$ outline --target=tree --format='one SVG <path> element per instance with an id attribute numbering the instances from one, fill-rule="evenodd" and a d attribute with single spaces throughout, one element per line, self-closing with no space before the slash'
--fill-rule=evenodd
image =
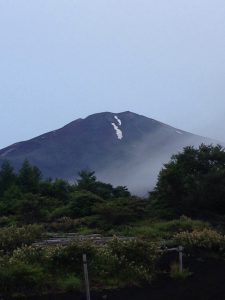
<path id="1" fill-rule="evenodd" d="M 18 186 L 14 185 L 13 185 L 5 191 L 1 199 L 0 206 L 0 214 L 1 216 L 14 215 L 16 214 L 16 209 L 17 211 L 18 204 L 21 200 L 23 195 L 21 192 L 21 191 Z"/>
<path id="2" fill-rule="evenodd" d="M 214 146 L 201 144 L 197 149 L 193 147 L 187 147 L 183 149 L 183 152 L 173 155 L 170 162 L 164 166 L 158 177 L 158 181 L 154 190 L 150 195 L 150 198 L 155 207 L 156 207 L 166 210 L 176 216 L 184 214 L 194 216 L 199 216 L 206 211 L 208 211 L 219 214 L 225 214 L 225 152 L 221 145 Z"/>
<path id="3" fill-rule="evenodd" d="M 0 176 L 0 196 L 2 196 L 6 190 L 10 188 L 11 186 L 15 184 L 16 179 L 16 175 L 14 174 L 14 170 L 8 160 L 4 161 L 1 167 Z"/>
<path id="4" fill-rule="evenodd" d="M 129 198 L 131 195 L 126 186 L 118 186 L 114 188 L 113 191 L 113 196 L 116 198 Z"/>
<path id="5" fill-rule="evenodd" d="M 79 172 L 79 178 L 77 180 L 77 188 L 80 190 L 84 190 L 88 191 L 93 192 L 96 181 L 96 179 L 95 172 L 91 171 L 81 170 L 83 171 Z"/>
<path id="6" fill-rule="evenodd" d="M 83 217 L 88 216 L 93 214 L 93 207 L 98 203 L 102 203 L 103 201 L 104 200 L 100 197 L 90 192 L 86 191 L 79 191 L 71 194 L 71 197 L 70 202 L 68 206 L 69 216 L 74 217 Z"/>
<path id="7" fill-rule="evenodd" d="M 131 196 L 129 191 L 128 191 L 127 187 L 123 186 L 119 186 L 114 188 L 111 184 L 102 182 L 101 181 L 97 181 L 95 174 L 95 172 L 87 171 L 81 171 L 79 174 L 80 178 L 77 181 L 77 189 L 80 190 L 85 190 L 95 194 L 104 199 L 116 198 L 127 197 L 129 198 Z"/>
<path id="8" fill-rule="evenodd" d="M 128 198 L 118 198 L 114 200 L 108 201 L 106 201 L 102 203 L 96 203 L 95 208 L 94 206 L 94 211 L 100 218 L 104 226 L 108 227 L 108 226 L 125 224 L 142 219 L 146 216 L 146 208 L 147 202 L 137 198 L 132 197 Z"/>
<path id="9" fill-rule="evenodd" d="M 19 218 L 23 223 L 30 224 L 43 221 L 44 220 L 46 220 L 48 213 L 47 207 L 49 206 L 49 202 L 48 204 L 49 199 L 30 193 L 26 193 L 28 194 L 23 194 L 22 198 L 18 203 L 16 208 L 17 214 Z"/>
<path id="10" fill-rule="evenodd" d="M 40 170 L 36 167 L 35 166 L 31 166 L 28 160 L 25 160 L 19 172 L 18 177 L 18 183 L 20 187 L 23 192 L 37 192 L 39 187 L 39 184 L 41 180 L 41 174 Z"/>

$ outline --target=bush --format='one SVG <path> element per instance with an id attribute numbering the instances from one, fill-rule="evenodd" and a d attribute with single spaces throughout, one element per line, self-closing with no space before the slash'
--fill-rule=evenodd
<path id="1" fill-rule="evenodd" d="M 48 284 L 48 292 L 51 291 L 56 292 L 60 291 L 65 292 L 80 289 L 81 285 L 81 280 L 76 276 L 74 276 L 74 270 L 78 268 L 81 274 L 82 259 L 80 256 L 74 263 L 74 256 L 69 258 L 67 255 L 68 247 L 63 247 L 51 248 L 53 247 L 44 248 L 32 246 L 25 246 L 22 248 L 20 248 L 14 251 L 12 256 L 9 260 L 10 266 L 17 266 L 21 264 L 23 266 L 29 266 L 33 270 L 37 270 L 41 269 L 45 275 L 50 281 Z M 46 286 L 43 281 L 41 284 L 41 291 L 45 291 Z M 64 263 L 64 269 L 63 265 L 59 264 L 59 259 L 62 264 Z M 55 265 L 56 261 L 58 263 Z M 71 267 L 71 262 L 73 263 Z"/>
<path id="2" fill-rule="evenodd" d="M 93 214 L 93 209 L 97 202 L 98 203 L 102 203 L 103 199 L 100 197 L 90 192 L 84 191 L 79 191 L 72 193 L 70 196 L 70 202 L 68 205 L 69 213 L 70 214 L 66 216 L 73 217 L 83 217 L 88 216 Z"/>
<path id="3" fill-rule="evenodd" d="M 60 219 L 64 218 L 68 218 L 68 217 L 70 214 L 70 209 L 69 209 L 68 205 L 64 205 L 66 206 L 62 206 L 58 207 L 54 210 L 53 211 L 50 216 L 51 221 L 52 220 L 56 220 L 62 218 Z"/>
<path id="4" fill-rule="evenodd" d="M 47 229 L 51 231 L 58 232 L 73 232 L 78 230 L 80 224 L 78 219 L 73 219 L 69 217 L 62 217 L 52 222 L 47 224 Z"/>
<path id="5" fill-rule="evenodd" d="M 160 222 L 155 224 L 155 227 L 159 229 L 160 231 L 165 232 L 172 233 L 184 231 L 188 231 L 188 232 L 192 231 L 196 229 L 201 230 L 205 228 L 209 228 L 210 227 L 209 223 L 198 220 L 194 220 L 190 218 L 185 216 L 182 216 L 178 219 L 177 219 L 165 222 Z"/>
<path id="6" fill-rule="evenodd" d="M 146 202 L 137 198 L 131 197 L 129 198 L 119 198 L 111 201 L 100 203 L 96 205 L 95 206 L 94 211 L 99 217 L 102 223 L 102 227 L 105 228 L 110 228 L 113 226 L 118 226 L 122 224 L 128 224 L 146 216 Z"/>
<path id="7" fill-rule="evenodd" d="M 46 249 L 47 253 L 46 253 L 48 260 L 47 264 L 50 271 L 61 273 L 72 272 L 78 274 L 83 274 L 82 263 L 82 257 L 83 253 L 86 253 L 89 259 L 89 263 L 91 263 L 93 259 L 96 254 L 96 248 L 97 248 L 93 243 L 80 241 L 81 242 L 73 242 L 70 244 L 65 246 L 49 247 Z"/>
<path id="8" fill-rule="evenodd" d="M 16 220 L 15 216 L 4 216 L 0 217 L 0 227 L 6 227 L 6 226 L 8 227 L 14 225 L 16 225 Z"/>
<path id="9" fill-rule="evenodd" d="M 115 271 L 115 276 L 119 278 L 123 283 L 123 281 L 128 284 L 132 284 L 136 285 L 140 284 L 144 282 L 150 282 L 153 277 L 155 273 L 155 264 L 159 255 L 157 245 L 155 244 L 139 240 L 121 241 L 117 239 L 113 239 L 108 245 L 109 249 L 111 252 L 111 258 L 112 256 L 117 264 Z"/>
<path id="10" fill-rule="evenodd" d="M 157 245 L 155 244 L 139 240 L 135 240 L 121 241 L 116 238 L 104 245 L 95 245 L 89 242 L 75 242 L 65 246 L 39 248 L 32 246 L 26 246 L 20 249 L 15 250 L 10 260 L 11 263 L 21 262 L 25 264 L 35 265 L 44 267 L 46 273 L 61 279 L 61 289 L 64 286 L 62 282 L 66 285 L 74 279 L 69 279 L 70 275 L 76 274 L 81 278 L 83 278 L 82 254 L 87 253 L 88 267 L 92 286 L 111 287 L 118 287 L 128 285 L 138 285 L 146 282 L 150 282 L 155 273 L 155 265 L 159 255 Z"/>
<path id="11" fill-rule="evenodd" d="M 81 282 L 80 278 L 77 277 L 73 275 L 70 275 L 59 279 L 58 284 L 60 289 L 64 292 L 70 292 L 76 290 L 80 290 L 81 288 Z"/>
<path id="12" fill-rule="evenodd" d="M 19 228 L 14 226 L 2 228 L 0 230 L 0 250 L 2 250 L 5 252 L 11 252 L 15 249 L 24 245 L 29 245 L 33 243 L 36 239 L 40 238 L 43 232 L 43 227 L 38 225 L 29 225 Z"/>
<path id="13" fill-rule="evenodd" d="M 19 248 L 15 250 L 10 258 L 10 262 L 13 263 L 22 262 L 26 264 L 39 265 L 46 265 L 48 261 L 48 251 L 46 248 L 36 247 L 32 245 L 28 246 L 27 245 L 20 248 Z"/>
<path id="14" fill-rule="evenodd" d="M 208 250 L 218 252 L 224 252 L 225 250 L 225 236 L 211 229 L 205 229 L 201 230 L 195 230 L 192 232 L 186 232 L 188 231 L 178 233 L 174 236 L 173 241 L 174 239 L 174 243 L 179 244 L 183 246 L 190 251 L 193 251 L 199 249 L 204 250 Z"/>
<path id="15" fill-rule="evenodd" d="M 0 288 L 1 292 L 5 295 L 24 295 L 35 294 L 39 293 L 43 290 L 46 285 L 48 281 L 47 277 L 43 270 L 40 266 L 32 266 L 28 264 L 21 262 L 15 262 L 11 263 L 7 262 L 1 265 L 0 272 Z"/>
<path id="16" fill-rule="evenodd" d="M 83 273 L 82 254 L 87 253 L 88 269 L 92 287 L 104 288 L 115 287 L 113 288 L 132 285 L 139 285 L 151 281 L 155 274 L 155 267 L 157 259 L 159 255 L 157 244 L 152 243 L 139 240 L 133 240 L 121 241 L 115 238 L 113 240 L 105 244 L 96 245 L 89 242 L 78 241 L 65 246 L 51 247 L 42 248 L 33 246 L 25 246 L 14 251 L 8 263 L 8 267 L 2 269 L 2 274 L 3 282 L 6 282 L 7 275 L 18 279 L 16 270 L 20 270 L 23 276 L 28 276 L 27 280 L 33 280 L 37 279 L 37 282 L 34 281 L 34 288 L 38 287 L 39 282 L 41 291 L 45 290 L 46 284 L 40 280 L 43 272 L 50 281 L 48 290 L 56 292 L 59 291 L 67 291 L 79 289 L 83 278 Z M 9 281 L 9 285 L 6 284 L 8 291 L 13 291 L 11 281 Z M 22 291 L 26 282 L 23 278 L 24 285 L 21 288 Z M 27 289 L 28 293 L 34 291 Z"/>
<path id="17" fill-rule="evenodd" d="M 209 224 L 205 222 L 197 220 L 192 220 L 192 219 L 185 216 L 182 216 L 178 219 L 176 219 L 171 221 L 167 221 L 153 222 L 145 221 L 139 224 L 138 224 L 134 227 L 126 227 L 122 229 L 121 234 L 128 236 L 136 236 L 144 238 L 153 239 L 169 239 L 173 237 L 175 233 L 184 231 L 188 231 L 188 232 L 198 229 L 196 230 L 201 230 L 205 228 L 210 228 Z"/>

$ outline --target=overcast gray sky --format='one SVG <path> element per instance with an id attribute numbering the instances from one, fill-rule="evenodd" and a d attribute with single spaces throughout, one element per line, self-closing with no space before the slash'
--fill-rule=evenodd
<path id="1" fill-rule="evenodd" d="M 0 0 L 0 148 L 15 142 L 28 139 L 45 132 L 60 127 L 73 120 L 96 112 L 107 111 L 118 112 L 128 110 L 153 118 L 185 130 L 225 141 L 225 0 L 75 0 Z"/>

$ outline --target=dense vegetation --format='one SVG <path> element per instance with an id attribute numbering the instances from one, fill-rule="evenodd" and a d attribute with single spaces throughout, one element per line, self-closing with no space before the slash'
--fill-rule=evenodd
<path id="1" fill-rule="evenodd" d="M 184 148 L 183 152 L 173 155 L 171 161 L 163 167 L 159 175 L 157 184 L 154 191 L 151 196 L 155 201 L 159 208 L 165 208 L 173 217 L 178 216 L 183 214 L 196 217 L 203 217 L 207 214 L 212 213 L 214 214 L 225 215 L 225 150 L 220 146 L 207 146 L 203 144 L 197 149 L 190 147 Z"/>
<path id="2" fill-rule="evenodd" d="M 92 216 L 97 214 L 107 218 L 107 222 L 116 223 L 120 223 L 123 217 L 130 219 L 137 217 L 141 217 L 144 213 L 143 206 L 137 198 L 130 195 L 126 187 L 120 186 L 114 188 L 111 184 L 108 184 L 97 181 L 94 172 L 82 171 L 77 183 L 71 184 L 64 180 L 60 179 L 53 180 L 49 179 L 42 179 L 41 173 L 37 167 L 32 167 L 26 159 L 17 175 L 8 161 L 4 162 L 0 172 L 0 221 L 2 225 L 7 224 L 25 224 L 47 222 L 51 222 L 63 217 L 66 217 L 75 219 Z M 121 212 L 121 207 L 126 207 L 127 201 L 130 203 L 128 209 Z"/>
<path id="3" fill-rule="evenodd" d="M 145 241 L 129 241 L 125 243 L 113 238 L 112 241 L 104 245 L 98 245 L 88 242 L 75 242 L 65 246 L 47 247 L 23 246 L 13 251 L 10 256 L 3 256 L 1 260 L 0 279 L 0 289 L 3 294 L 8 295 L 12 294 L 15 296 L 26 294 L 52 293 L 66 291 L 79 290 L 83 289 L 83 274 L 81 258 L 84 251 L 88 256 L 89 273 L 92 287 L 111 288 L 119 287 L 150 282 L 154 273 L 156 259 L 158 255 L 156 245 Z"/>
<path id="4" fill-rule="evenodd" d="M 84 251 L 88 255 L 91 286 L 96 289 L 109 288 L 141 284 L 151 281 L 158 274 L 157 262 L 161 255 L 159 249 L 164 246 L 175 246 L 182 244 L 191 254 L 197 251 L 212 252 L 223 258 L 225 252 L 224 219 L 225 209 L 225 150 L 220 146 L 210 146 L 202 145 L 198 148 L 190 147 L 184 148 L 182 152 L 174 155 L 161 171 L 155 188 L 146 199 L 131 195 L 127 188 L 123 186 L 114 187 L 110 184 L 98 181 L 94 172 L 86 171 L 81 171 L 76 182 L 72 183 L 61 179 L 49 179 L 43 178 L 38 168 L 32 165 L 26 160 L 19 171 L 15 171 L 8 161 L 3 162 L 0 173 L 0 295 L 25 295 L 41 293 L 52 293 L 83 289 L 83 279 L 81 258 Z M 114 236 L 109 242 L 97 244 L 90 242 L 74 241 L 67 245 L 39 247 L 33 242 L 58 233 L 64 234 L 69 232 L 83 234 L 99 233 L 105 236 Z M 132 237 L 133 238 L 122 241 L 115 236 Z"/>

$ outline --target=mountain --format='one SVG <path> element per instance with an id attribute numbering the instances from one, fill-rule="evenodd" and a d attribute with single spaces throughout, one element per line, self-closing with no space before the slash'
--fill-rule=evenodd
<path id="1" fill-rule="evenodd" d="M 45 177 L 60 178 L 64 178 L 68 180 L 74 180 L 77 176 L 78 172 L 85 169 L 94 170 L 99 180 L 111 183 L 117 185 L 126 185 L 135 193 L 143 194 L 150 190 L 154 185 L 159 171 L 163 164 L 167 162 L 172 154 L 176 153 L 185 146 L 190 145 L 197 145 L 201 143 L 211 144 L 212 140 L 183 131 L 149 118 L 128 111 L 116 114 L 108 112 L 100 113 L 91 115 L 84 119 L 78 119 L 57 130 L 52 131 L 39 136 L 27 141 L 20 142 L 0 150 L 0 163 L 6 159 L 10 161 L 17 170 L 26 158 L 33 164 L 39 167 Z"/>

